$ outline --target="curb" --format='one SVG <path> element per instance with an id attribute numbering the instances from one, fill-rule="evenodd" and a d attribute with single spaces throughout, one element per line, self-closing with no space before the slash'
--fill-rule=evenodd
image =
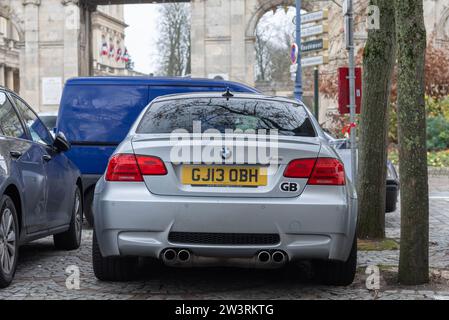
<path id="1" fill-rule="evenodd" d="M 431 177 L 440 176 L 449 177 L 449 167 L 430 167 L 429 165 L 428 170 L 428 176 Z M 399 167 L 398 165 L 394 165 L 395 168 L 398 173 L 399 173 Z"/>
<path id="2" fill-rule="evenodd" d="M 449 167 L 428 167 L 428 175 L 431 176 L 445 176 L 449 177 Z"/>

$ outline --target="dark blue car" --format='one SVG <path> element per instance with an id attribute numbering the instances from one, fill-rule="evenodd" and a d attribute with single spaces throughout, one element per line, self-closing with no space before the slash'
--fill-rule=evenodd
<path id="1" fill-rule="evenodd" d="M 124 138 L 141 111 L 155 98 L 163 95 L 183 93 L 202 92 L 224 92 L 228 87 L 232 92 L 251 93 L 259 93 L 256 89 L 234 82 L 203 79 L 181 78 L 131 77 L 90 77 L 86 78 L 75 78 L 67 81 L 62 95 L 57 124 L 57 132 L 63 132 L 73 147 L 66 155 L 78 166 L 82 174 L 85 200 L 85 216 L 92 226 L 92 217 L 91 205 L 93 198 L 94 186 L 106 169 L 109 158 L 115 149 Z"/>
<path id="2" fill-rule="evenodd" d="M 80 245 L 82 228 L 82 187 L 80 173 L 74 164 L 65 156 L 65 152 L 69 150 L 70 145 L 61 133 L 53 137 L 39 118 L 26 102 L 14 93 L 0 86 L 0 289 L 8 286 L 13 279 L 17 265 L 19 250 L 19 246 L 31 241 L 54 234 L 54 244 L 58 249 L 69 250 L 77 249 Z"/>

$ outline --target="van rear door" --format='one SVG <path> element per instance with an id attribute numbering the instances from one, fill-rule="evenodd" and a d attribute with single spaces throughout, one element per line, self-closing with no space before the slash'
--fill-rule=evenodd
<path id="1" fill-rule="evenodd" d="M 58 131 L 63 132 L 72 144 L 72 149 L 66 154 L 79 168 L 82 174 L 103 174 L 110 156 L 117 146 L 126 136 L 131 126 L 142 110 L 148 104 L 149 98 L 148 85 L 82 84 L 70 84 L 65 87 L 61 102 L 57 125 Z"/>

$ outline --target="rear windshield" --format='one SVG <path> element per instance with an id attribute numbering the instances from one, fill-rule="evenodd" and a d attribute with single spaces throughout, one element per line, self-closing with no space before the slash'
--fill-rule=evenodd
<path id="1" fill-rule="evenodd" d="M 245 132 L 263 130 L 278 130 L 279 135 L 314 137 L 316 136 L 313 126 L 303 106 L 284 102 L 250 99 L 241 99 L 233 98 L 228 101 L 223 98 L 196 98 L 192 99 L 164 101 L 155 103 L 151 106 L 143 117 L 136 132 L 142 134 L 169 133 L 181 129 L 192 134 L 195 121 L 195 133 L 200 123 L 201 133 L 212 128 L 222 133 L 226 130 L 241 130 Z"/>

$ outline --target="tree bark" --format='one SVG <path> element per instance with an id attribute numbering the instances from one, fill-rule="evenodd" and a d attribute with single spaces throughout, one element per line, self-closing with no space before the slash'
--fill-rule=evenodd
<path id="1" fill-rule="evenodd" d="M 394 2 L 390 0 L 371 0 L 369 5 L 377 5 L 380 10 L 380 30 L 368 30 L 368 39 L 364 50 L 363 63 L 363 90 L 360 132 L 358 197 L 359 212 L 358 223 L 358 238 L 385 238 L 385 211 L 387 144 L 388 112 L 391 81 L 395 59 L 395 25 Z"/>
<path id="2" fill-rule="evenodd" d="M 424 95 L 424 77 L 426 38 L 423 13 L 423 0 L 396 0 L 396 14 L 398 54 L 398 128 L 401 193 L 401 234 L 399 272 L 399 283 L 415 285 L 429 282 L 429 264 L 428 251 L 429 229 L 429 207 L 426 138 L 426 117 Z"/>

